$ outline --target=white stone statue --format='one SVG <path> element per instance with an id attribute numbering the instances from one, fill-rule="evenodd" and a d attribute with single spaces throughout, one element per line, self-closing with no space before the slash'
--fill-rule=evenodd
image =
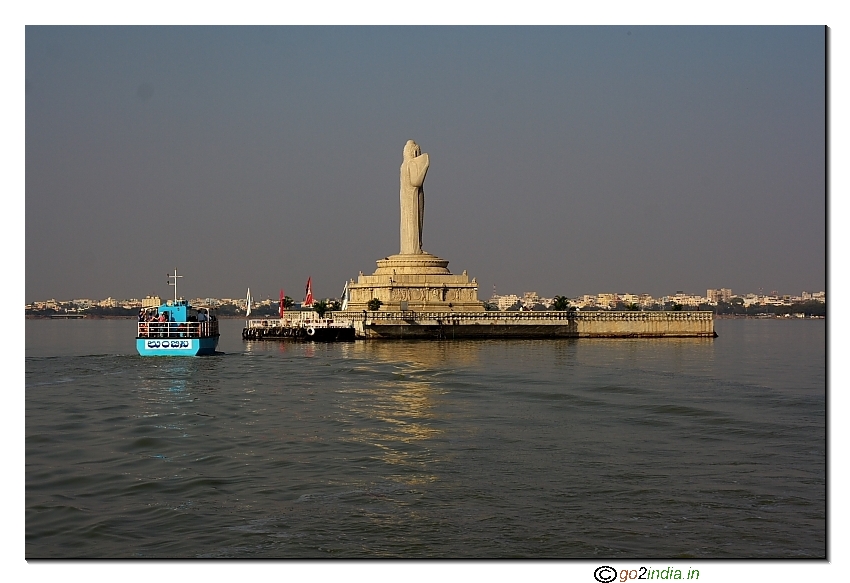
<path id="1" fill-rule="evenodd" d="M 401 213 L 400 236 L 400 254 L 422 254 L 422 236 L 424 212 L 424 196 L 423 185 L 429 165 L 429 158 L 427 153 L 423 154 L 419 146 L 412 140 L 408 140 L 403 151 L 403 161 L 400 171 L 400 201 Z"/>

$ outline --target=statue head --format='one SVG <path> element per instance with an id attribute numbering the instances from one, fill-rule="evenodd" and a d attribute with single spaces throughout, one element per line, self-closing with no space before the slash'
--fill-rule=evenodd
<path id="1" fill-rule="evenodd" d="M 403 151 L 403 159 L 408 160 L 421 155 L 421 149 L 417 143 L 412 140 L 408 140 L 405 145 Z"/>

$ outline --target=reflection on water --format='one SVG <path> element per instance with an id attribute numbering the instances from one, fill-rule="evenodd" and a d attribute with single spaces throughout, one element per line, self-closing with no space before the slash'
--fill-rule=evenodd
<path id="1" fill-rule="evenodd" d="M 399 467 L 396 476 L 409 483 L 434 480 L 428 471 L 428 463 L 434 461 L 433 454 L 423 442 L 442 433 L 434 425 L 436 418 L 433 410 L 434 388 L 427 382 L 399 378 L 394 381 L 384 382 L 371 386 L 349 388 L 340 390 L 342 415 L 347 418 L 356 418 L 361 421 L 353 426 L 343 439 L 379 448 L 381 461 Z"/>
<path id="2" fill-rule="evenodd" d="M 589 371 L 601 370 L 594 383 L 605 379 L 609 368 L 620 378 L 624 369 L 637 371 L 662 368 L 671 374 L 696 373 L 713 367 L 714 340 L 702 338 L 678 339 L 601 339 L 434 341 L 361 341 L 331 345 L 319 343 L 279 342 L 246 342 L 246 352 L 259 355 L 284 354 L 295 359 L 320 357 L 347 361 L 351 375 L 334 388 L 339 419 L 347 428 L 338 440 L 371 448 L 370 457 L 391 466 L 393 479 L 408 484 L 432 482 L 439 479 L 437 468 L 449 458 L 444 450 L 434 446 L 434 440 L 447 440 L 445 428 L 453 423 L 443 402 L 451 388 L 478 387 L 481 366 L 485 361 L 490 377 L 502 379 L 517 400 L 538 394 L 544 398 L 597 400 L 604 396 L 600 393 L 578 396 L 575 388 L 567 388 L 564 383 L 572 377 L 551 376 L 546 363 L 540 362 L 540 357 L 547 354 L 553 368 L 575 377 L 583 385 Z M 488 411 L 489 403 L 480 403 L 479 411 Z M 511 418 L 503 410 L 489 413 Z M 474 410 L 463 414 L 474 415 Z"/>
<path id="3" fill-rule="evenodd" d="M 221 381 L 217 373 L 221 364 L 220 357 L 189 358 L 185 357 L 140 357 L 140 362 L 136 368 L 139 384 L 139 397 L 144 400 L 172 404 L 184 399 L 192 399 L 194 394 L 212 394 Z"/>
<path id="4" fill-rule="evenodd" d="M 392 344 L 381 342 L 356 342 L 345 345 L 341 353 L 344 358 L 357 361 L 357 368 L 363 381 L 337 389 L 341 398 L 339 405 L 343 416 L 357 418 L 363 421 L 353 426 L 345 439 L 374 446 L 380 453 L 380 459 L 394 468 L 393 477 L 402 483 L 413 484 L 431 482 L 438 478 L 433 474 L 434 464 L 438 461 L 436 451 L 427 442 L 443 434 L 435 404 L 444 392 L 437 382 L 440 373 L 459 363 L 467 364 L 476 361 L 476 352 L 472 347 L 424 342 L 397 342 L 394 351 Z"/>
<path id="5" fill-rule="evenodd" d="M 348 353 L 351 357 L 394 363 L 407 363 L 420 367 L 432 369 L 443 369 L 457 365 L 473 365 L 478 362 L 482 349 L 487 342 L 475 341 L 444 341 L 413 340 L 409 341 L 360 341 L 349 344 L 350 348 Z"/>
<path id="6" fill-rule="evenodd" d="M 136 387 L 132 392 L 136 397 L 137 407 L 128 417 L 138 419 L 139 424 L 133 434 L 133 438 L 124 449 L 137 455 L 168 461 L 192 455 L 193 447 L 185 440 L 194 436 L 198 417 L 211 416 L 198 406 L 198 401 L 201 397 L 215 395 L 220 382 L 217 372 L 220 367 L 220 357 L 189 358 L 183 357 L 139 357 L 135 359 Z M 172 439 L 178 439 L 174 443 L 163 441 Z M 159 435 L 155 440 L 151 435 Z"/>
<path id="7" fill-rule="evenodd" d="M 259 356 L 282 355 L 296 359 L 329 359 L 349 373 L 324 381 L 333 388 L 337 419 L 347 429 L 336 439 L 373 452 L 368 457 L 389 466 L 394 480 L 407 484 L 431 482 L 436 479 L 433 469 L 437 454 L 427 443 L 444 433 L 440 426 L 445 420 L 440 419 L 435 405 L 445 390 L 439 387 L 439 377 L 456 368 L 476 365 L 481 348 L 480 343 L 411 341 L 393 342 L 373 342 L 361 341 L 334 344 L 286 341 L 266 341 L 262 342 L 245 342 L 245 353 Z M 308 402 L 313 402 L 317 395 L 313 390 L 306 395 Z"/>

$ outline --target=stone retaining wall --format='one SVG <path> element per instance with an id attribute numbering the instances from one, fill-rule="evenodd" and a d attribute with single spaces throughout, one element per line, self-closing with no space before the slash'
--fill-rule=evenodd
<path id="1" fill-rule="evenodd" d="M 713 313 L 692 311 L 671 312 L 451 312 L 366 312 L 359 313 L 333 313 L 336 320 L 351 319 L 359 338 L 494 338 L 517 337 L 533 338 L 562 337 L 584 338 L 605 337 L 715 337 Z"/>

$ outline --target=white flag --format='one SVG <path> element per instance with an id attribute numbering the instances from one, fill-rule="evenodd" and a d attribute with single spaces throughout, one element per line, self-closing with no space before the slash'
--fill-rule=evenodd
<path id="1" fill-rule="evenodd" d="M 348 294 L 349 296 L 348 287 L 348 281 L 346 281 L 342 294 L 342 301 L 341 310 L 346 310 L 348 305 Z"/>
<path id="2" fill-rule="evenodd" d="M 250 315 L 251 311 L 251 301 L 250 288 L 248 288 L 246 302 L 246 317 Z"/>

